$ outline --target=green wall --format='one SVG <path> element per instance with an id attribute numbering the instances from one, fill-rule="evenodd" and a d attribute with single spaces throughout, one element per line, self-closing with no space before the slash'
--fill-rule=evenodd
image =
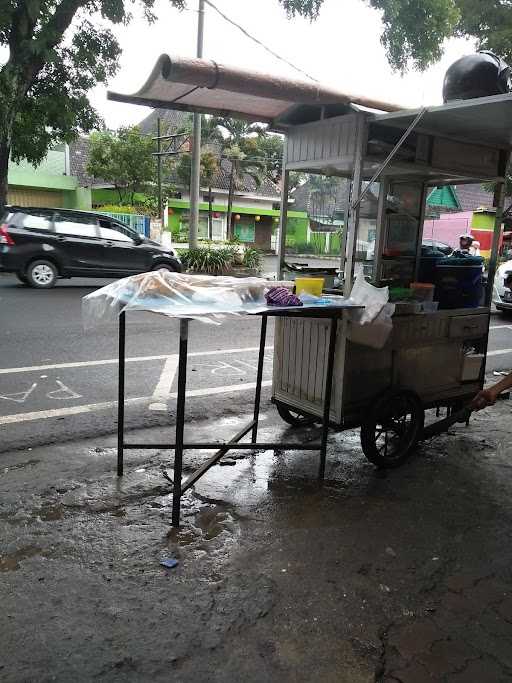
<path id="1" fill-rule="evenodd" d="M 472 218 L 471 223 L 471 227 L 477 229 L 490 230 L 494 230 L 495 220 L 495 213 L 481 212 L 474 212 Z"/>

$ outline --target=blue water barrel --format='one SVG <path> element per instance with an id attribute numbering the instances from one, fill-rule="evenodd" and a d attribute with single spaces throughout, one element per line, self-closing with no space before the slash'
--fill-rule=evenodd
<path id="1" fill-rule="evenodd" d="M 483 258 L 469 256 L 459 258 L 455 257 L 448 257 L 437 261 L 435 282 L 436 286 L 435 295 L 435 300 L 439 301 L 439 309 L 468 308 L 479 307 L 483 292 L 482 270 Z"/>

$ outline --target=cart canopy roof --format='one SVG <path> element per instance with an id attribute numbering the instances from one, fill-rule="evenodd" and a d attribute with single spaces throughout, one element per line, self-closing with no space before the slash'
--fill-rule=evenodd
<path id="1" fill-rule="evenodd" d="M 428 107 L 415 130 L 455 139 L 464 139 L 471 142 L 498 148 L 512 148 L 512 93 L 481 98 L 455 101 L 441 106 Z M 376 122 L 401 129 L 406 129 L 412 122 L 420 109 L 375 115 Z"/>
<path id="2" fill-rule="evenodd" d="M 362 96 L 344 93 L 317 83 L 287 79 L 257 72 L 252 72 L 219 64 L 212 60 L 181 58 L 164 54 L 159 58 L 146 82 L 139 91 L 131 95 L 109 92 L 108 99 L 158 108 L 178 109 L 238 118 L 266 123 L 277 129 L 285 129 L 290 125 L 318 119 L 326 115 L 330 117 L 347 113 L 353 104 L 379 111 L 400 111 L 402 107 Z"/>
<path id="3" fill-rule="evenodd" d="M 183 58 L 164 54 L 157 61 L 148 79 L 139 91 L 133 94 L 123 94 L 109 91 L 108 99 L 158 108 L 176 109 L 245 119 L 249 121 L 267 123 L 273 130 L 285 132 L 297 125 L 340 116 L 362 110 L 375 123 L 405 131 L 421 110 L 403 109 L 397 105 L 339 91 L 315 82 L 293 80 L 219 64 L 212 60 Z M 461 140 L 501 149 L 512 149 L 512 93 L 469 100 L 462 100 L 438 106 L 427 107 L 415 131 Z"/>

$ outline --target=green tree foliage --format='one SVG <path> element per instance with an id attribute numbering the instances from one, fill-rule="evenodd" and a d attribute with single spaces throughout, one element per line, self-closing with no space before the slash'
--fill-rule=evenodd
<path id="1" fill-rule="evenodd" d="M 136 192 L 154 192 L 154 185 L 156 178 L 156 164 L 155 157 L 151 155 L 154 150 L 154 143 L 150 136 L 141 135 L 137 127 L 126 127 L 114 132 L 107 131 L 95 132 L 90 136 L 90 153 L 87 170 L 92 177 L 100 179 L 112 184 L 118 193 L 121 203 L 132 203 Z"/>
<path id="2" fill-rule="evenodd" d="M 214 179 L 219 167 L 219 162 L 215 154 L 210 151 L 204 151 L 201 153 L 200 172 L 200 182 L 202 187 L 210 187 Z M 188 186 L 190 181 L 191 167 L 191 155 L 188 153 L 180 155 L 179 160 L 176 166 L 176 174 L 180 182 L 184 186 Z"/>
<path id="3" fill-rule="evenodd" d="M 52 144 L 72 141 L 81 130 L 87 132 L 99 126 L 99 117 L 88 101 L 87 92 L 98 83 L 106 83 L 117 71 L 120 48 L 111 30 L 102 23 L 125 24 L 130 21 L 133 3 L 126 0 L 0 0 L 0 46 L 9 50 L 6 60 L 0 67 L 0 208 L 5 203 L 7 191 L 7 176 L 9 157 L 16 161 L 24 158 L 35 164 L 41 162 Z M 154 18 L 151 11 L 155 0 L 137 0 L 149 21 Z M 184 0 L 169 0 L 176 7 L 184 7 Z"/>
<path id="4" fill-rule="evenodd" d="M 278 183 L 280 182 L 282 175 L 283 150 L 284 144 L 283 137 L 280 135 L 265 133 L 249 139 L 247 142 L 253 145 L 253 151 L 254 159 L 259 159 L 264 162 L 267 175 L 273 182 Z"/>
<path id="5" fill-rule="evenodd" d="M 230 176 L 227 212 L 227 224 L 228 236 L 232 235 L 232 208 L 235 191 L 243 186 L 244 176 L 250 176 L 254 181 L 256 186 L 259 187 L 266 175 L 266 161 L 261 156 L 256 138 L 266 134 L 265 128 L 257 124 L 250 124 L 242 120 L 227 118 L 217 118 L 218 125 L 224 132 L 222 156 L 230 161 Z"/>

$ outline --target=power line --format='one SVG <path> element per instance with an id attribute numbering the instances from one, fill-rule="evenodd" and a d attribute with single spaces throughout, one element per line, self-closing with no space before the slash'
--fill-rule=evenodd
<path id="1" fill-rule="evenodd" d="M 318 79 L 315 78 L 283 57 L 278 54 L 259 40 L 253 36 L 244 28 L 226 15 L 209 0 L 204 0 L 204 2 L 217 12 L 223 19 L 238 29 L 248 38 L 264 49 L 274 57 L 286 64 L 298 72 L 302 74 L 314 82 L 319 83 Z"/>

